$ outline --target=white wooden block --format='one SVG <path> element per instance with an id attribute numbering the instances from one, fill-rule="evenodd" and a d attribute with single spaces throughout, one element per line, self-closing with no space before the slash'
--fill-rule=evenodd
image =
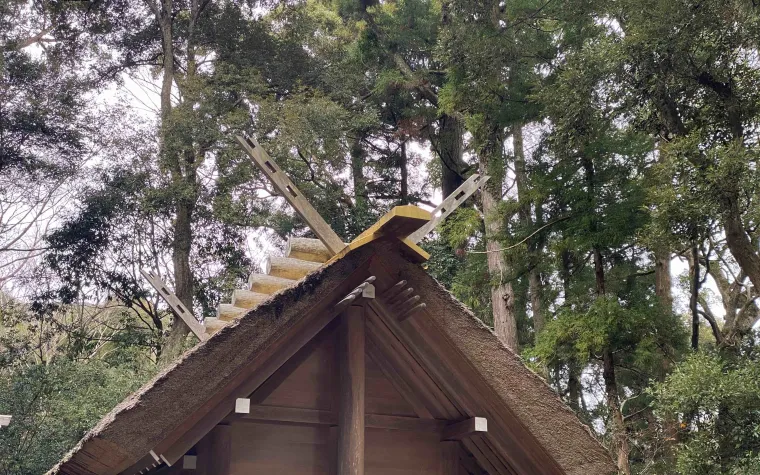
<path id="1" fill-rule="evenodd" d="M 6 426 L 9 425 L 12 419 L 12 416 L 10 415 L 0 415 L 0 427 Z"/>
<path id="2" fill-rule="evenodd" d="M 246 398 L 237 398 L 235 405 L 235 413 L 246 414 L 250 413 L 250 399 Z"/>
<path id="3" fill-rule="evenodd" d="M 362 292 L 362 297 L 365 298 L 370 299 L 374 299 L 375 297 L 375 286 L 372 284 L 367 284 L 364 288 Z"/>
<path id="4" fill-rule="evenodd" d="M 197 467 L 197 456 L 193 455 L 185 455 L 183 458 L 183 463 L 182 468 L 184 469 L 188 469 L 195 470 Z"/>

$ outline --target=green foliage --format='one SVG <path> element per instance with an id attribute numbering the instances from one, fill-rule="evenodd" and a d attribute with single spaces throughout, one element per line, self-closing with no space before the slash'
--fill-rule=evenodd
<path id="1" fill-rule="evenodd" d="M 539 337 L 532 354 L 541 358 L 546 365 L 552 365 L 563 359 L 575 359 L 582 362 L 597 359 L 603 350 L 609 348 L 623 359 L 633 360 L 639 369 L 650 368 L 653 372 L 660 358 L 652 357 L 652 353 L 657 353 L 659 349 L 673 340 L 683 340 L 683 327 L 677 318 L 663 314 L 656 306 L 641 306 L 640 301 L 635 305 L 625 305 L 614 298 L 600 298 L 595 300 L 583 311 L 567 308 L 560 311 L 555 319 L 549 322 Z"/>
<path id="2" fill-rule="evenodd" d="M 467 247 L 472 237 L 482 230 L 482 220 L 476 209 L 463 207 L 458 209 L 448 217 L 441 226 L 442 235 L 446 240 L 449 246 L 455 249 Z"/>
<path id="3" fill-rule="evenodd" d="M 36 475 L 47 471 L 104 415 L 126 396 L 147 379 L 148 373 L 129 367 L 111 366 L 101 361 L 77 362 L 61 359 L 46 365 L 34 365 L 0 372 L 0 413 L 13 415 L 12 423 L 0 432 L 0 473 L 10 475 Z"/>
<path id="4" fill-rule="evenodd" d="M 687 358 L 674 369 L 664 382 L 654 385 L 651 391 L 655 398 L 655 406 L 658 417 L 679 424 L 678 445 L 676 451 L 678 473 L 690 475 L 719 473 L 726 474 L 747 474 L 756 473 L 760 467 L 760 377 L 760 362 L 757 357 L 756 351 L 753 347 L 750 352 L 739 355 L 724 355 L 708 352 L 699 352 Z"/>

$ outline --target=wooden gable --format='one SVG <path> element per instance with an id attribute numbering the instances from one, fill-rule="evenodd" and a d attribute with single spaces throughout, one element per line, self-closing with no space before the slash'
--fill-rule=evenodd
<path id="1" fill-rule="evenodd" d="M 339 473 L 337 468 L 340 400 L 340 320 L 336 319 L 297 352 L 249 396 L 243 414 L 232 411 L 188 451 L 188 463 L 196 467 L 192 472 L 184 468 L 184 457 L 173 467 L 163 469 L 167 474 L 223 475 L 265 473 L 324 475 Z M 425 395 L 437 385 L 428 379 L 419 387 L 419 377 L 427 373 L 418 365 L 411 365 L 397 354 L 398 350 L 384 342 L 386 337 L 374 330 L 368 318 L 366 327 L 364 387 L 365 439 L 364 473 L 369 475 L 398 474 L 420 475 L 510 473 L 483 469 L 467 446 L 474 447 L 478 457 L 487 457 L 482 453 L 489 450 L 482 433 L 469 434 L 464 442 L 443 440 L 446 429 L 464 419 L 454 408 L 440 410 L 441 405 L 433 399 L 448 400 L 439 390 L 432 400 Z M 220 433 L 227 441 L 219 444 Z M 376 325 L 382 323 L 376 313 Z M 218 465 L 219 458 L 228 461 Z"/>
<path id="2" fill-rule="evenodd" d="M 312 296 L 324 296 L 318 305 L 302 307 L 296 325 L 270 344 L 278 349 L 268 353 L 272 365 L 258 357 L 237 370 L 246 378 L 235 378 L 236 385 L 226 385 L 191 418 L 167 434 L 152 453 L 122 473 L 191 473 L 182 467 L 186 458 L 198 475 L 239 475 L 251 473 L 323 474 L 473 474 L 568 474 L 565 460 L 558 460 L 526 424 L 525 415 L 511 409 L 482 370 L 435 321 L 454 318 L 463 309 L 424 272 L 399 252 L 399 243 L 381 240 L 363 250 L 368 254 L 353 270 L 338 277 L 330 294 L 316 285 L 310 291 Z M 497 342 L 499 354 L 490 364 L 500 365 L 505 354 L 516 360 L 522 374 L 539 383 L 531 388 L 537 400 L 546 398 L 548 388 L 505 349 L 485 327 L 476 323 L 477 338 Z M 599 469 L 609 462 L 603 449 L 595 443 L 596 452 L 575 455 L 580 473 L 609 473 Z M 376 287 L 376 298 L 356 299 L 350 307 L 336 307 L 350 289 L 370 279 Z M 466 316 L 467 328 L 462 327 L 462 338 L 472 338 L 472 317 Z M 346 387 L 346 362 L 353 364 L 353 381 Z M 522 406 L 550 407 L 543 402 L 524 401 Z M 416 308 L 421 301 L 427 306 L 409 314 L 410 305 Z M 241 318 L 240 324 L 254 317 L 254 312 Z M 234 327 L 223 330 L 230 333 L 243 331 Z M 550 424 L 545 427 L 544 436 L 554 428 Z M 362 454 L 354 461 L 347 461 L 356 453 Z M 357 430 L 356 416 L 362 419 Z"/>
<path id="3" fill-rule="evenodd" d="M 235 475 L 258 473 L 359 475 L 364 474 L 599 474 L 615 472 L 608 453 L 540 378 L 526 369 L 520 360 L 417 264 L 419 252 L 397 236 L 377 232 L 324 265 L 319 265 L 298 282 L 276 275 L 252 276 L 250 292 L 283 289 L 237 313 L 212 336 L 112 411 L 53 472 L 73 475 L 132 474 Z"/>

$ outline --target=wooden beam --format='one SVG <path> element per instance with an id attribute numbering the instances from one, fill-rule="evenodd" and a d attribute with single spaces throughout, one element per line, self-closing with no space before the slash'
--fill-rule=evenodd
<path id="1" fill-rule="evenodd" d="M 204 321 L 204 326 L 207 334 L 213 334 L 225 327 L 229 322 L 220 319 L 215 317 L 207 317 Z"/>
<path id="2" fill-rule="evenodd" d="M 514 416 L 504 415 L 504 405 L 496 406 L 490 398 L 494 390 L 483 384 L 482 375 L 475 373 L 467 362 L 455 357 L 459 353 L 445 345 L 451 345 L 441 334 L 441 330 L 434 325 L 431 318 L 411 318 L 400 324 L 379 299 L 368 303 L 371 310 L 370 315 L 377 315 L 387 328 L 426 370 L 434 380 L 436 384 L 461 412 L 462 416 L 479 413 L 490 418 L 495 414 L 500 414 L 501 418 L 492 417 L 499 421 L 515 421 Z M 494 471 L 490 470 L 479 460 L 480 466 L 492 473 L 533 473 L 537 471 L 535 461 L 528 459 L 528 453 L 535 449 L 524 447 L 532 441 L 522 433 L 517 438 L 518 429 L 497 422 L 489 431 L 488 439 L 493 442 L 495 451 L 481 450 L 481 453 L 490 458 L 493 466 L 510 466 L 509 470 L 499 469 Z M 376 260 L 369 267 L 378 278 L 380 288 L 391 287 L 398 275 L 398 269 L 388 267 L 388 262 Z M 509 445 L 521 446 L 522 451 L 510 451 Z M 474 437 L 473 444 L 478 445 L 481 437 Z M 432 348 L 434 340 L 437 348 Z M 476 455 L 468 446 L 469 451 Z"/>
<path id="3" fill-rule="evenodd" d="M 400 416 L 394 416 L 371 414 L 366 414 L 365 419 L 366 427 L 371 428 L 390 430 L 439 433 L 446 427 L 447 421 L 432 419 L 424 419 Z"/>
<path id="4" fill-rule="evenodd" d="M 249 309 L 234 306 L 233 304 L 226 304 L 222 303 L 217 306 L 217 318 L 222 321 L 229 322 L 239 318 L 243 316 Z"/>
<path id="5" fill-rule="evenodd" d="M 336 318 L 325 328 L 298 351 L 271 376 L 250 395 L 251 405 L 260 405 L 313 354 L 315 349 L 334 336 L 339 323 Z"/>
<path id="6" fill-rule="evenodd" d="M 441 390 L 428 373 L 417 361 L 409 351 L 393 334 L 384 322 L 373 309 L 373 304 L 370 304 L 370 310 L 368 314 L 368 331 L 374 342 L 402 378 L 425 402 L 427 407 L 431 410 L 434 417 L 457 420 L 465 416 L 449 399 Z"/>
<path id="7" fill-rule="evenodd" d="M 164 299 L 176 315 L 184 322 L 200 341 L 206 341 L 209 337 L 204 328 L 193 315 L 191 311 L 184 306 L 179 299 L 157 275 L 143 269 L 139 269 L 141 273 L 156 290 L 160 296 Z"/>
<path id="8" fill-rule="evenodd" d="M 399 313 L 398 319 L 401 323 L 410 317 L 426 308 L 426 303 L 420 303 L 415 306 L 403 311 Z"/>
<path id="9" fill-rule="evenodd" d="M 420 263 L 430 258 L 429 254 L 407 238 L 406 235 L 419 228 L 432 217 L 428 211 L 411 205 L 405 205 L 394 208 L 345 247 L 342 251 L 331 258 L 328 263 L 335 261 L 349 252 L 379 239 L 388 239 L 398 242 L 403 253 L 413 262 Z"/>
<path id="10" fill-rule="evenodd" d="M 406 300 L 411 297 L 414 293 L 414 288 L 410 287 L 398 293 L 393 297 L 387 300 L 386 299 L 386 304 L 391 307 L 401 302 Z"/>
<path id="11" fill-rule="evenodd" d="M 321 263 L 328 261 L 334 254 L 330 252 L 324 244 L 318 239 L 314 239 L 299 237 L 289 237 L 286 250 L 286 257 Z"/>
<path id="12" fill-rule="evenodd" d="M 406 289 L 407 282 L 406 280 L 402 280 L 387 289 L 381 294 L 380 298 L 384 299 L 385 301 L 389 301 L 395 297 L 398 293 Z"/>
<path id="13" fill-rule="evenodd" d="M 260 293 L 242 289 L 235 289 L 233 292 L 231 304 L 236 307 L 248 309 L 251 309 L 259 305 L 260 303 L 269 298 L 269 294 Z"/>
<path id="14" fill-rule="evenodd" d="M 418 229 L 427 223 L 432 219 L 431 213 L 416 206 L 410 205 L 404 205 L 395 207 L 383 216 L 373 225 L 358 236 L 354 241 L 361 241 L 365 238 L 393 237 L 400 238 L 405 238 Z"/>
<path id="15" fill-rule="evenodd" d="M 471 453 L 478 464 L 481 467 L 489 474 L 509 474 L 510 472 L 499 468 L 498 464 L 496 462 L 494 455 L 483 450 L 483 448 L 481 444 L 476 443 L 475 437 L 471 439 L 467 438 L 461 441 L 465 448 Z"/>
<path id="16" fill-rule="evenodd" d="M 408 239 L 414 243 L 421 241 L 425 236 L 436 228 L 441 221 L 442 221 L 461 205 L 470 196 L 491 177 L 484 175 L 474 174 L 441 202 L 432 212 L 432 219 L 417 230 L 408 236 Z"/>
<path id="17" fill-rule="evenodd" d="M 331 411 L 312 409 L 296 408 L 273 406 L 262 406 L 259 405 L 250 407 L 250 413 L 242 416 L 237 420 L 243 421 L 266 422 L 281 422 L 307 425 L 330 426 L 337 426 L 337 415 Z"/>
<path id="18" fill-rule="evenodd" d="M 239 415 L 236 421 L 247 422 L 258 422 L 287 423 L 323 426 L 338 426 L 338 418 L 336 414 L 330 411 L 322 410 L 273 406 L 258 406 L 251 406 L 248 414 Z M 365 428 L 432 433 L 440 434 L 450 423 L 449 421 L 432 419 L 422 419 L 414 417 L 373 414 L 365 414 Z"/>
<path id="19" fill-rule="evenodd" d="M 487 419 L 482 417 L 473 417 L 450 425 L 445 428 L 441 437 L 442 441 L 450 441 L 461 440 L 478 434 L 483 435 L 487 433 Z"/>
<path id="20" fill-rule="evenodd" d="M 480 436 L 461 439 L 461 441 L 469 451 L 473 454 L 480 465 L 489 473 L 497 475 L 512 473 L 508 470 L 503 468 L 503 464 L 496 453 L 483 446 L 483 442 Z M 371 312 L 369 322 L 375 331 L 381 330 L 389 332 L 386 337 L 388 341 L 394 341 L 394 337 L 403 337 L 408 335 L 400 330 L 399 324 L 394 317 L 387 313 L 377 301 L 369 302 Z M 442 366 L 435 366 L 433 362 L 421 357 L 420 363 L 425 363 L 426 372 L 433 369 L 429 376 L 435 379 L 433 383 L 435 389 L 429 392 L 433 395 L 438 395 L 437 391 L 443 390 L 443 395 L 445 403 L 451 393 L 445 384 L 440 384 L 447 379 L 442 376 L 442 372 L 450 371 L 450 368 Z M 397 340 L 399 347 L 398 353 L 412 349 L 415 354 L 411 356 L 412 360 L 417 360 L 421 354 L 416 350 L 420 348 L 410 346 L 404 339 Z M 458 394 L 454 394 L 450 405 L 456 400 L 456 407 L 460 407 Z M 425 346 L 424 340 L 416 340 L 415 344 L 419 346 Z M 456 410 L 471 410 L 469 405 Z M 495 434 L 497 438 L 501 434 Z M 454 418 L 449 414 L 449 418 Z"/>
<path id="21" fill-rule="evenodd" d="M 236 138 L 253 162 L 269 179 L 275 188 L 288 202 L 333 255 L 341 251 L 346 246 L 339 237 L 306 199 L 294 184 L 261 146 L 252 137 L 236 135 Z"/>
<path id="22" fill-rule="evenodd" d="M 282 278 L 269 275 L 252 273 L 250 274 L 248 282 L 250 286 L 250 290 L 257 293 L 269 294 L 273 294 L 283 289 L 288 288 L 296 284 L 296 280 Z"/>
<path id="23" fill-rule="evenodd" d="M 364 475 L 365 424 L 365 306 L 349 306 L 341 316 L 341 330 L 339 352 L 340 383 L 338 417 L 339 432 L 338 437 L 338 475 Z"/>
<path id="24" fill-rule="evenodd" d="M 414 288 L 410 287 L 399 291 L 399 288 L 403 288 L 406 281 L 402 280 L 386 291 L 384 295 L 389 297 L 383 299 L 390 312 L 397 315 L 397 320 L 401 322 L 426 308 L 426 304 L 420 301 L 421 297 L 415 294 Z"/>
<path id="25" fill-rule="evenodd" d="M 466 450 L 460 446 L 460 463 L 466 474 L 479 475 L 486 474 L 483 470 L 478 464 L 473 455 Z M 457 443 L 455 442 L 443 442 L 450 444 Z"/>
<path id="26" fill-rule="evenodd" d="M 162 463 L 161 459 L 156 456 L 154 451 L 152 451 L 144 456 L 134 464 L 128 468 L 119 473 L 122 475 L 134 475 L 143 474 L 156 467 Z"/>
<path id="27" fill-rule="evenodd" d="M 268 257 L 264 264 L 264 270 L 269 275 L 286 279 L 298 280 L 322 266 L 322 264 L 314 262 L 291 258 L 271 256 Z"/>
<path id="28" fill-rule="evenodd" d="M 335 313 L 339 313 L 351 305 L 359 305 L 358 299 L 375 299 L 375 287 L 371 284 L 375 281 L 375 276 L 371 276 L 337 303 L 334 308 Z"/>

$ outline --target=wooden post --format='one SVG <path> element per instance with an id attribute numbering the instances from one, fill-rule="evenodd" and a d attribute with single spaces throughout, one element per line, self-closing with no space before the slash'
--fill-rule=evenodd
<path id="1" fill-rule="evenodd" d="M 214 427 L 198 444 L 198 463 L 199 475 L 230 475 L 231 471 L 231 426 L 221 424 Z"/>
<path id="2" fill-rule="evenodd" d="M 445 441 L 440 443 L 441 449 L 441 466 L 440 475 L 461 475 L 459 457 L 459 443 L 452 441 Z"/>
<path id="3" fill-rule="evenodd" d="M 341 315 L 341 341 L 338 355 L 340 368 L 340 388 L 338 414 L 339 431 L 337 456 L 338 475 L 364 475 L 365 406 L 365 308 L 361 306 L 350 306 Z"/>

